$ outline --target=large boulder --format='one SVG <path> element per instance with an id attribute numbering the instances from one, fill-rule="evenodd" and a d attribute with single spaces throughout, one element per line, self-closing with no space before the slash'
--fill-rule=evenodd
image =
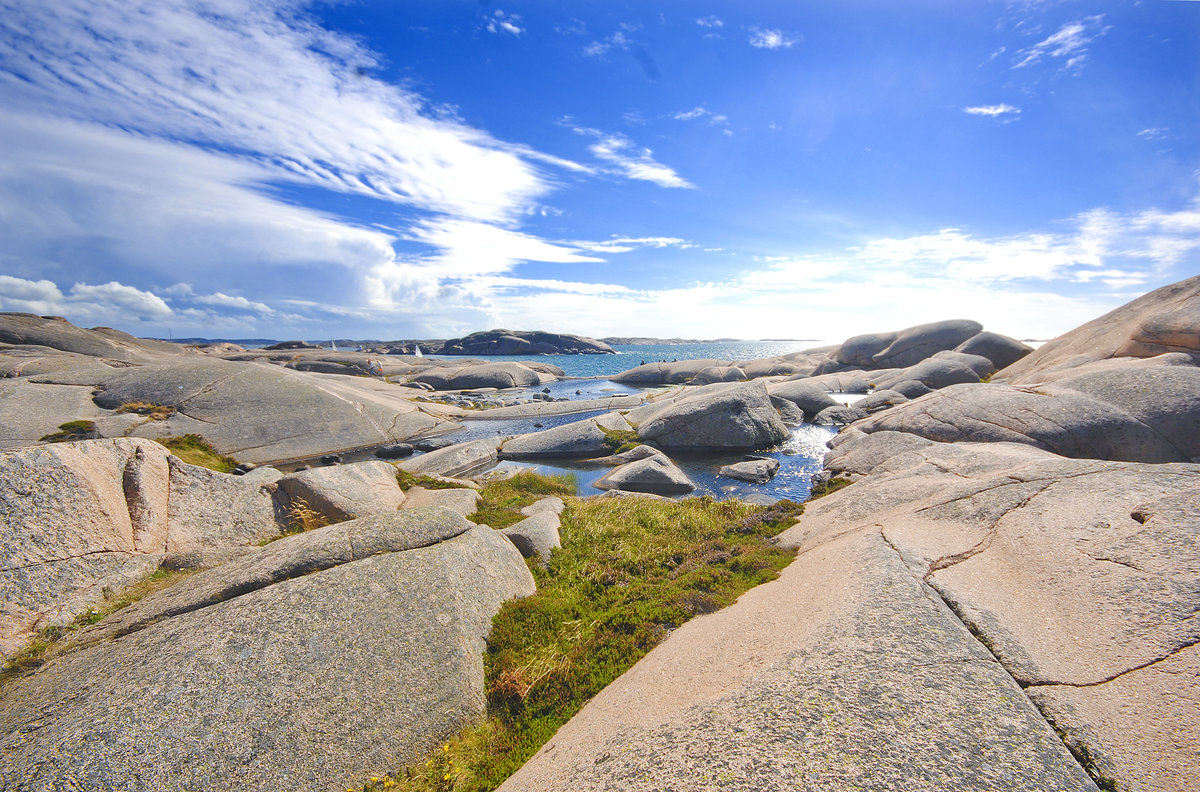
<path id="1" fill-rule="evenodd" d="M 1011 365 L 1032 352 L 1033 348 L 1013 338 L 995 333 L 985 331 L 977 334 L 968 339 L 958 346 L 953 351 L 985 357 L 993 364 L 995 370 L 999 370 Z"/>
<path id="2" fill-rule="evenodd" d="M 906 367 L 914 365 L 940 351 L 953 349 L 982 331 L 980 323 L 968 320 L 946 320 L 907 328 L 896 332 L 855 336 L 842 344 L 836 356 L 837 362 L 843 365 L 867 368 Z"/>
<path id="3" fill-rule="evenodd" d="M 533 593 L 533 579 L 512 543 L 489 528 L 464 525 L 460 517 L 424 514 L 437 522 L 457 519 L 460 531 L 423 530 L 424 540 L 408 549 L 406 526 L 414 513 L 378 515 L 402 530 L 375 530 L 367 542 L 345 538 L 353 523 L 334 526 L 321 536 L 298 535 L 269 548 L 273 562 L 263 574 L 242 567 L 216 570 L 202 585 L 229 596 L 152 622 L 122 637 L 67 653 L 28 677 L 14 680 L 0 689 L 0 785 L 7 789 L 154 789 L 325 790 L 355 785 L 424 756 L 445 735 L 476 721 L 485 711 L 482 659 L 491 619 L 504 600 Z M 238 586 L 249 572 L 250 587 Z"/>
<path id="4" fill-rule="evenodd" d="M 178 344 L 139 338 L 107 327 L 87 329 L 76 327 L 64 318 L 23 313 L 0 313 L 0 343 L 19 345 L 36 345 L 92 357 L 127 362 L 143 361 L 167 357 L 196 355 L 195 351 Z"/>
<path id="5" fill-rule="evenodd" d="M 497 449 L 502 439 L 496 440 L 478 440 L 455 444 L 434 450 L 405 460 L 397 464 L 398 468 L 417 475 L 446 476 L 452 477 L 478 471 L 491 466 L 497 461 Z"/>
<path id="6" fill-rule="evenodd" d="M 167 420 L 142 423 L 133 432 L 139 436 L 158 437 L 193 433 L 201 435 L 223 453 L 246 462 L 258 463 L 314 457 L 326 453 L 408 439 L 446 423 L 420 410 L 408 397 L 409 393 L 375 378 L 311 374 L 264 363 L 234 362 L 199 355 L 192 359 L 115 370 L 97 384 L 96 404 L 112 411 L 132 401 L 160 405 L 176 410 Z"/>
<path id="7" fill-rule="evenodd" d="M 500 531 L 504 535 L 512 542 L 525 558 L 538 558 L 543 565 L 548 562 L 553 549 L 562 546 L 559 532 L 560 520 L 557 512 L 552 509 L 543 509 Z"/>
<path id="8" fill-rule="evenodd" d="M 941 442 L 1011 442 L 1024 443 L 1068 457 L 1150 462 L 1178 462 L 1200 458 L 1200 369 L 1187 366 L 1153 366 L 1113 363 L 1108 370 L 1070 378 L 1037 389 L 1000 385 L 954 385 L 869 418 L 857 425 L 865 432 L 903 431 Z"/>
<path id="9" fill-rule="evenodd" d="M 415 376 L 414 381 L 429 384 L 437 390 L 454 390 L 488 388 L 506 389 L 534 385 L 555 379 L 553 375 L 542 373 L 520 363 L 510 362 L 501 362 L 472 365 L 456 369 L 427 371 Z"/>
<path id="10" fill-rule="evenodd" d="M 691 384 L 698 385 L 704 385 L 723 382 L 735 382 L 747 379 L 746 372 L 736 366 L 727 366 L 723 367 L 715 366 L 700 370 L 691 380 Z"/>
<path id="11" fill-rule="evenodd" d="M 593 486 L 598 489 L 648 493 L 660 495 L 674 495 L 685 494 L 694 490 L 695 486 L 686 475 L 664 454 L 658 453 L 617 467 L 594 482 Z"/>
<path id="12" fill-rule="evenodd" d="M 1032 384 L 1058 378 L 1064 370 L 1110 358 L 1129 357 L 1147 358 L 1169 353 L 1185 353 L 1193 356 L 1200 355 L 1200 276 L 1195 276 L 1149 293 L 1044 344 L 1032 353 L 999 372 L 996 378 L 1014 384 Z"/>
<path id="13" fill-rule="evenodd" d="M 768 481 L 778 472 L 780 465 L 779 460 L 768 458 L 757 458 L 722 466 L 718 471 L 718 475 L 752 483 L 762 484 Z"/>
<path id="14" fill-rule="evenodd" d="M 24 647 L 41 628 L 65 625 L 113 593 L 152 572 L 171 553 L 250 546 L 280 533 L 271 491 L 251 482 L 182 463 L 158 443 L 137 439 L 118 439 L 56 444 L 0 454 L 0 632 L 0 651 L 7 657 Z"/>
<path id="15" fill-rule="evenodd" d="M 791 402 L 807 416 L 813 416 L 825 409 L 838 404 L 829 394 L 826 388 L 807 379 L 798 379 L 769 384 L 767 388 L 768 392 L 772 397 L 784 399 Z"/>
<path id="16" fill-rule="evenodd" d="M 708 386 L 673 403 L 664 405 L 649 413 L 638 425 L 639 439 L 653 441 L 664 448 L 704 449 L 709 448 L 753 449 L 774 445 L 788 438 L 789 433 L 770 401 L 766 388 L 760 381 Z"/>
<path id="17" fill-rule="evenodd" d="M 358 463 L 311 469 L 286 476 L 278 481 L 278 486 L 290 505 L 301 505 L 333 523 L 340 522 L 376 513 L 396 510 L 404 503 L 405 495 L 398 485 L 395 466 L 375 459 Z"/>
<path id="18" fill-rule="evenodd" d="M 956 384 L 981 382 L 981 377 L 977 370 L 961 359 L 971 357 L 991 365 L 986 359 L 973 356 L 962 355 L 958 357 L 940 357 L 934 356 L 887 376 L 881 377 L 875 382 L 880 389 L 893 388 L 901 383 L 913 381 L 919 382 L 931 389 L 935 390 Z"/>
<path id="19" fill-rule="evenodd" d="M 504 443 L 499 450 L 500 457 L 506 459 L 552 458 L 556 457 L 573 458 L 592 457 L 610 452 L 609 436 L 596 419 L 585 419 L 541 431 L 515 437 Z M 617 414 L 620 424 L 615 427 L 629 431 L 629 425 Z"/>
<path id="20" fill-rule="evenodd" d="M 710 368 L 727 368 L 733 365 L 731 361 L 712 359 L 695 359 L 681 361 L 648 363 L 611 376 L 611 381 L 629 384 L 655 385 L 662 384 L 679 384 L 688 382 L 703 370 Z"/>

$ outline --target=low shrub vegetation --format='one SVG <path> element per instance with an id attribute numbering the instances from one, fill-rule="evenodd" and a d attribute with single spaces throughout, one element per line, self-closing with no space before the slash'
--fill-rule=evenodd
<path id="1" fill-rule="evenodd" d="M 413 487 L 418 486 L 428 489 L 440 489 L 463 488 L 465 485 L 424 475 L 417 475 L 397 467 L 397 481 L 399 488 L 405 491 Z"/>
<path id="2" fill-rule="evenodd" d="M 50 442 L 66 442 L 99 438 L 99 434 L 94 421 L 81 419 L 63 423 L 59 427 L 59 431 L 43 436 L 39 440 Z"/>
<path id="3" fill-rule="evenodd" d="M 231 473 L 237 465 L 237 461 L 230 457 L 222 455 L 198 434 L 187 434 L 179 437 L 158 438 L 157 441 L 166 447 L 175 455 L 185 462 L 223 473 Z"/>
<path id="4" fill-rule="evenodd" d="M 670 502 L 636 498 L 597 498 L 584 501 L 571 499 L 562 519 L 562 548 L 555 550 L 545 568 L 530 565 L 539 588 L 534 596 L 506 603 L 494 620 L 485 660 L 489 716 L 486 721 L 443 743 L 427 760 L 392 775 L 372 779 L 360 790 L 478 791 L 494 789 L 533 755 L 574 713 L 680 625 L 695 616 L 727 606 L 746 590 L 777 577 L 794 553 L 775 547 L 769 539 L 792 524 L 802 507 L 797 503 L 760 508 L 740 502 L 696 498 Z M 522 489 L 533 481 L 525 476 L 509 486 Z M 543 490 L 555 489 L 549 481 L 538 486 Z"/>
<path id="5" fill-rule="evenodd" d="M 816 484 L 811 489 L 809 500 L 814 500 L 820 498 L 837 491 L 853 483 L 848 479 L 839 476 L 835 476 L 828 481 Z"/>
<path id="6" fill-rule="evenodd" d="M 143 415 L 152 420 L 164 420 L 168 418 L 176 412 L 176 408 L 170 406 L 162 405 L 139 401 L 123 403 L 116 411 L 119 413 L 130 413 Z"/>
<path id="7" fill-rule="evenodd" d="M 487 525 L 493 528 L 505 528 L 525 518 L 520 509 L 548 496 L 566 497 L 576 494 L 577 487 L 574 477 L 569 475 L 545 476 L 529 471 L 522 471 L 508 478 L 490 481 L 483 486 L 477 511 L 467 518 L 474 522 Z"/>

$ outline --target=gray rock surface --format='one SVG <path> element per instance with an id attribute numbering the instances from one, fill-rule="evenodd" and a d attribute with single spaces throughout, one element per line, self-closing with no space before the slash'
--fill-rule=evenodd
<path id="1" fill-rule="evenodd" d="M 686 475 L 664 454 L 657 453 L 615 468 L 596 481 L 592 486 L 602 490 L 616 490 L 664 495 L 674 495 L 685 494 L 694 490 L 695 486 Z"/>
<path id="2" fill-rule="evenodd" d="M 0 650 L 6 657 L 23 648 L 42 627 L 64 625 L 112 593 L 154 571 L 167 553 L 251 544 L 279 533 L 272 496 L 256 484 L 182 463 L 159 444 L 136 438 L 65 443 L 0 454 Z"/>
<path id="3" fill-rule="evenodd" d="M 570 458 L 594 457 L 611 451 L 607 441 L 608 436 L 595 419 L 585 419 L 549 429 L 515 437 L 505 442 L 498 451 L 501 459 L 524 459 L 565 457 Z"/>
<path id="4" fill-rule="evenodd" d="M 807 416 L 814 416 L 822 410 L 837 404 L 826 389 L 805 379 L 798 379 L 769 384 L 766 388 L 772 397 L 785 399 L 793 403 Z"/>
<path id="5" fill-rule="evenodd" d="M 504 389 L 534 385 L 555 379 L 552 375 L 540 373 L 522 364 L 513 362 L 499 362 L 474 365 L 443 371 L 437 370 L 424 372 L 416 376 L 414 381 L 426 383 L 438 390 L 454 390 L 484 388 L 493 388 Z"/>
<path id="6" fill-rule="evenodd" d="M 497 440 L 480 440 L 456 444 L 399 462 L 397 467 L 415 474 L 451 476 L 457 476 L 481 470 L 494 464 L 497 460 L 497 450 L 502 438 Z"/>
<path id="7" fill-rule="evenodd" d="M 855 406 L 835 405 L 824 409 L 813 418 L 812 422 L 817 425 L 846 425 L 865 418 L 870 414 Z"/>
<path id="8" fill-rule="evenodd" d="M 662 363 L 647 363 L 609 377 L 612 381 L 630 384 L 654 385 L 661 384 L 681 384 L 689 381 L 700 372 L 709 368 L 726 368 L 732 365 L 732 361 L 712 359 L 697 359 Z"/>
<path id="9" fill-rule="evenodd" d="M 774 459 L 754 459 L 723 466 L 718 470 L 718 475 L 752 483 L 766 483 L 777 473 L 780 467 L 779 461 Z"/>
<path id="10" fill-rule="evenodd" d="M 854 407 L 867 413 L 875 413 L 909 401 L 909 398 L 894 390 L 881 389 L 854 403 Z"/>
<path id="11" fill-rule="evenodd" d="M 805 414 L 795 403 L 789 400 L 772 394 L 770 398 L 771 403 L 779 413 L 781 419 L 785 426 L 791 427 L 800 425 L 804 422 Z"/>
<path id="12" fill-rule="evenodd" d="M 982 326 L 977 322 L 966 320 L 948 320 L 911 327 L 900 331 L 887 347 L 872 356 L 873 367 L 905 367 L 914 365 L 940 351 L 951 350 L 982 331 Z"/>
<path id="13" fill-rule="evenodd" d="M 554 402 L 537 402 L 501 407 L 479 411 L 469 411 L 457 418 L 462 421 L 483 420 L 493 420 L 507 418 L 526 418 L 561 415 L 600 410 L 612 410 L 636 408 L 643 403 L 645 396 L 640 394 L 628 394 L 595 399 Z"/>
<path id="14" fill-rule="evenodd" d="M 874 530 L 816 543 L 783 572 L 780 579 L 746 592 L 732 607 L 686 622 L 629 671 L 595 697 L 500 789 L 504 792 L 687 790 L 691 791 L 780 792 L 795 790 L 955 790 L 961 792 L 1096 790 L 1094 786 L 1012 679 Z"/>
<path id="15" fill-rule="evenodd" d="M 911 400 L 918 398 L 934 390 L 922 382 L 915 380 L 903 380 L 890 385 L 887 389 L 897 392 Z"/>
<path id="16" fill-rule="evenodd" d="M 410 488 L 406 493 L 406 500 L 400 509 L 405 510 L 436 507 L 455 513 L 465 518 L 477 511 L 480 494 L 475 489 L 463 488 L 427 489 L 419 486 Z"/>
<path id="17" fill-rule="evenodd" d="M 665 448 L 735 448 L 754 449 L 774 445 L 790 435 L 771 403 L 764 385 L 757 381 L 707 386 L 685 396 L 675 403 L 663 405 L 647 415 L 638 425 L 638 436 L 645 441 L 653 441 Z"/>
<path id="18" fill-rule="evenodd" d="M 704 385 L 721 382 L 737 382 L 747 379 L 746 372 L 736 366 L 730 366 L 718 367 L 714 366 L 700 370 L 692 379 L 691 383 L 695 385 Z"/>
<path id="19" fill-rule="evenodd" d="M 340 522 L 381 512 L 396 511 L 406 499 L 397 482 L 396 468 L 392 465 L 376 459 L 363 462 L 311 469 L 286 476 L 279 480 L 278 487 L 286 498 L 288 507 L 299 502 L 332 523 Z"/>
<path id="20" fill-rule="evenodd" d="M 934 356 L 887 376 L 882 376 L 876 379 L 876 385 L 882 389 L 895 389 L 903 383 L 914 381 L 921 383 L 931 390 L 935 390 L 957 384 L 980 382 L 981 377 L 979 373 L 960 359 Z M 990 363 L 983 358 L 974 358 L 982 361 L 990 367 Z M 974 357 L 961 354 L 961 358 Z"/>
<path id="21" fill-rule="evenodd" d="M 1069 457 L 1152 462 L 1188 461 L 1200 457 L 1200 370 L 1184 366 L 1124 366 L 1114 361 L 1112 370 L 1065 379 L 1038 389 L 998 385 L 955 385 L 875 416 L 859 425 L 866 432 L 885 430 L 904 431 L 937 441 L 1016 442 L 1028 444 Z"/>
<path id="22" fill-rule="evenodd" d="M 1030 384 L 1048 381 L 1054 372 L 1110 358 L 1127 357 L 1145 358 L 1173 352 L 1194 355 L 1200 353 L 1200 276 L 1195 276 L 1151 292 L 1042 345 L 1032 353 L 998 373 L 996 379 L 1015 384 Z"/>
<path id="23" fill-rule="evenodd" d="M 311 374 L 264 363 L 233 362 L 198 355 L 195 359 L 116 370 L 100 384 L 95 403 L 110 410 L 129 402 L 145 402 L 173 407 L 177 412 L 168 419 L 143 424 L 134 432 L 140 436 L 200 434 L 220 451 L 241 461 L 256 463 L 313 457 L 321 454 L 403 440 L 445 423 L 409 400 L 410 392 L 373 378 Z"/>
<path id="24" fill-rule="evenodd" d="M 0 689 L 0 786 L 17 791 L 62 788 L 142 790 L 182 789 L 297 790 L 341 789 L 422 757 L 441 737 L 474 721 L 484 710 L 482 656 L 491 618 L 505 599 L 533 593 L 533 580 L 515 548 L 491 529 L 477 527 L 446 541 L 401 552 L 386 552 L 288 579 L 159 621 L 124 637 L 66 654 L 29 677 L 15 680 Z"/>
<path id="25" fill-rule="evenodd" d="M 955 351 L 985 357 L 991 362 L 996 370 L 1002 369 L 1016 362 L 1033 351 L 1033 348 L 1022 342 L 1004 335 L 985 331 L 971 337 L 955 348 Z"/>
<path id="26" fill-rule="evenodd" d="M 87 356 L 129 362 L 168 357 L 194 355 L 195 352 L 177 344 L 136 338 L 125 333 L 108 328 L 94 328 L 89 330 L 77 327 L 61 317 L 44 317 L 23 313 L 0 313 L 0 343 L 19 345 L 37 345 Z"/>
<path id="27" fill-rule="evenodd" d="M 557 513 L 549 508 L 538 512 L 511 526 L 500 530 L 516 547 L 525 558 L 538 557 L 543 564 L 548 562 L 553 548 L 562 547 L 559 533 L 560 521 Z"/>
<path id="28" fill-rule="evenodd" d="M 839 535 L 880 533 L 918 580 L 926 581 L 980 638 L 1074 746 L 1085 746 L 1104 772 L 1125 788 L 1162 791 L 1186 788 L 1194 774 L 1200 723 L 1196 718 L 1196 647 L 1200 634 L 1194 615 L 1200 604 L 1200 465 L 1133 463 L 1068 459 L 1022 445 L 900 441 L 898 434 L 850 432 L 826 461 L 831 468 L 868 474 L 853 485 L 809 505 L 799 523 L 779 537 L 784 545 L 813 549 Z"/>

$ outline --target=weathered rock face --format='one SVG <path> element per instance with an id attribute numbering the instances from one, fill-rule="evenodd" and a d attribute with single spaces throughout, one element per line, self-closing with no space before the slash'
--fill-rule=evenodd
<path id="1" fill-rule="evenodd" d="M 682 384 L 690 381 L 702 371 L 711 368 L 730 368 L 732 361 L 713 359 L 696 359 L 667 363 L 663 362 L 647 363 L 609 377 L 614 382 L 651 385 L 662 384 Z"/>
<path id="2" fill-rule="evenodd" d="M 256 484 L 182 463 L 159 444 L 137 438 L 57 444 L 0 454 L 0 652 L 7 656 L 22 648 L 41 627 L 64 625 L 102 599 L 105 589 L 116 591 L 153 571 L 168 553 L 197 549 L 248 545 L 279 533 L 271 494 Z"/>
<path id="3" fill-rule="evenodd" d="M 567 457 L 583 458 L 607 454 L 611 450 L 607 442 L 607 435 L 594 419 L 588 419 L 512 438 L 503 444 L 499 451 L 500 457 L 507 459 L 521 459 Z"/>
<path id="4" fill-rule="evenodd" d="M 447 340 L 437 352 L 444 355 L 528 355 L 551 354 L 616 354 L 608 344 L 587 337 L 538 331 L 523 331 L 491 330 L 476 332 L 462 338 Z"/>
<path id="5" fill-rule="evenodd" d="M 651 412 L 639 423 L 638 434 L 642 440 L 655 442 L 665 448 L 734 448 L 753 449 L 773 445 L 787 438 L 789 433 L 770 401 L 766 388 L 760 381 L 709 386 Z"/>
<path id="6" fill-rule="evenodd" d="M 693 385 L 704 385 L 722 382 L 735 382 L 747 379 L 746 374 L 742 369 L 736 366 L 729 366 L 725 367 L 710 367 L 700 370 L 691 381 Z"/>
<path id="7" fill-rule="evenodd" d="M 732 478 L 752 483 L 766 483 L 778 472 L 780 465 L 779 461 L 774 459 L 753 459 L 741 462 L 723 466 L 718 470 L 718 475 Z"/>
<path id="8" fill-rule="evenodd" d="M 828 407 L 836 406 L 837 402 L 831 397 L 826 389 L 805 379 L 800 379 L 773 383 L 767 386 L 767 390 L 772 397 L 786 399 L 802 410 L 805 416 L 814 416 Z"/>
<path id="9" fill-rule="evenodd" d="M 459 517 L 423 515 L 441 525 L 457 518 L 460 530 L 418 530 L 425 538 L 410 550 L 395 530 L 362 531 L 345 522 L 319 536 L 301 535 L 281 540 L 257 554 L 262 568 L 218 568 L 201 583 L 232 595 L 145 625 L 121 638 L 79 649 L 0 690 L 0 786 L 14 790 L 48 789 L 70 784 L 90 789 L 166 789 L 323 790 L 342 788 L 423 756 L 443 736 L 478 718 L 484 710 L 482 655 L 491 618 L 505 599 L 533 593 L 533 580 L 515 547 L 490 528 L 465 526 Z M 368 519 L 387 520 L 405 537 L 416 512 L 397 512 Z M 237 585 L 248 575 L 255 589 Z"/>
<path id="10" fill-rule="evenodd" d="M 985 357 L 993 364 L 995 370 L 999 370 L 1011 365 L 1033 351 L 1033 348 L 1015 339 L 995 333 L 984 331 L 971 337 L 954 349 L 958 352 Z"/>
<path id="11" fill-rule="evenodd" d="M 1067 459 L 1028 447 L 1008 444 L 936 443 L 884 432 L 870 435 L 850 432 L 826 461 L 834 469 L 867 475 L 850 487 L 811 504 L 797 526 L 780 535 L 781 542 L 804 549 L 855 530 L 882 535 L 917 579 L 926 581 L 982 640 L 1075 747 L 1084 744 L 1101 769 L 1124 788 L 1167 791 L 1190 785 L 1200 731 L 1196 717 L 1195 679 L 1200 670 L 1197 574 L 1200 570 L 1200 465 L 1131 463 Z"/>
<path id="12" fill-rule="evenodd" d="M 101 327 L 88 330 L 77 327 L 61 317 L 44 317 L 23 313 L 0 313 L 0 342 L 16 345 L 36 345 L 98 358 L 129 362 L 164 357 L 195 355 L 193 351 L 177 344 L 136 338 L 123 332 Z"/>
<path id="13" fill-rule="evenodd" d="M 404 396 L 406 392 L 379 380 L 361 377 L 318 375 L 260 363 L 233 362 L 199 356 L 191 360 L 121 369 L 97 383 L 101 389 L 94 399 L 99 406 L 114 410 L 129 402 L 146 402 L 175 408 L 177 412 L 166 420 L 147 423 L 134 430 L 140 436 L 200 434 L 222 452 L 252 463 L 309 457 L 325 453 L 401 440 L 432 429 L 443 422 L 422 412 Z"/>
<path id="14" fill-rule="evenodd" d="M 519 363 L 503 362 L 473 365 L 455 369 L 427 371 L 415 376 L 414 381 L 429 384 L 436 390 L 455 390 L 481 388 L 493 388 L 504 389 L 534 385 L 553 380 L 553 375 L 544 374 Z"/>
<path id="15" fill-rule="evenodd" d="M 649 493 L 661 495 L 672 495 L 685 494 L 694 490 L 695 486 L 681 470 L 664 454 L 656 453 L 615 468 L 596 481 L 594 485 L 597 489 Z"/>
<path id="16" fill-rule="evenodd" d="M 479 440 L 443 447 L 398 463 L 397 467 L 414 474 L 456 476 L 480 470 L 493 465 L 497 460 L 497 449 L 500 444 L 500 440 L 492 441 Z"/>
<path id="17" fill-rule="evenodd" d="M 967 320 L 948 320 L 911 327 L 901 331 L 856 336 L 843 343 L 835 356 L 838 363 L 845 366 L 858 366 L 869 369 L 893 367 L 902 368 L 914 365 L 940 351 L 953 349 L 983 331 L 979 323 Z"/>
<path id="18" fill-rule="evenodd" d="M 559 532 L 560 524 L 558 513 L 551 508 L 547 508 L 534 513 L 514 525 L 501 529 L 500 533 L 509 539 L 524 557 L 529 558 L 538 557 L 541 563 L 547 563 L 554 548 L 562 546 Z"/>
<path id="19" fill-rule="evenodd" d="M 1029 444 L 1067 457 L 1152 462 L 1188 461 L 1200 457 L 1200 369 L 1181 366 L 1134 366 L 1115 364 L 1113 370 L 1065 379 L 1039 389 L 997 385 L 955 385 L 875 416 L 858 425 L 866 433 L 884 430 L 902 431 L 943 442 L 1015 442 Z"/>
<path id="20" fill-rule="evenodd" d="M 428 489 L 421 487 L 412 487 L 406 493 L 406 499 L 401 509 L 406 510 L 431 507 L 437 507 L 455 513 L 465 518 L 476 511 L 480 495 L 476 490 L 468 488 Z"/>
<path id="21" fill-rule="evenodd" d="M 879 378 L 876 383 L 882 389 L 892 388 L 904 382 L 916 381 L 933 390 L 956 384 L 980 382 L 981 378 L 977 371 L 959 359 L 947 358 L 939 358 L 935 356 L 909 367 Z M 982 361 L 991 365 L 983 358 L 976 358 Z M 960 357 L 974 357 L 964 355 Z"/>
<path id="22" fill-rule="evenodd" d="M 1054 373 L 1101 360 L 1118 357 L 1151 357 L 1172 352 L 1180 352 L 1194 355 L 1200 353 L 1200 275 L 1156 290 L 1043 345 L 1029 355 L 998 373 L 996 379 L 1015 384 L 1030 384 L 1055 379 Z"/>
<path id="23" fill-rule="evenodd" d="M 406 499 L 397 482 L 395 467 L 385 462 L 372 460 L 359 463 L 312 469 L 289 475 L 279 480 L 278 486 L 290 505 L 302 500 L 307 507 L 331 522 L 340 522 L 376 513 L 397 510 Z"/>

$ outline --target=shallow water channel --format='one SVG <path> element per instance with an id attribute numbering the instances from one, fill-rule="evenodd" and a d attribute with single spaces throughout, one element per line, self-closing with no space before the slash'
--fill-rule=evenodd
<path id="1" fill-rule="evenodd" d="M 812 476 L 821 470 L 828 442 L 837 432 L 836 428 L 805 424 L 791 429 L 791 436 L 781 444 L 753 451 L 753 455 L 774 458 L 780 462 L 779 472 L 766 484 L 753 484 L 719 476 L 717 472 L 721 466 L 744 460 L 746 452 L 705 453 L 687 454 L 673 452 L 669 455 L 698 488 L 692 495 L 710 495 L 717 499 L 744 498 L 757 494 L 777 499 L 805 500 L 810 493 Z M 460 442 L 540 431 L 601 415 L 604 411 L 590 411 L 563 415 L 516 419 L 495 419 L 477 418 L 464 422 L 464 427 L 444 435 L 448 439 Z M 589 464 L 579 460 L 502 460 L 496 468 L 530 468 L 545 474 L 570 474 L 576 479 L 578 495 L 584 496 L 601 493 L 592 484 L 611 468 L 604 464 Z M 550 384 L 551 396 L 584 399 L 619 393 L 638 393 L 638 389 L 604 380 L 566 380 Z M 862 397 L 855 394 L 830 394 L 839 402 L 852 402 Z"/>

